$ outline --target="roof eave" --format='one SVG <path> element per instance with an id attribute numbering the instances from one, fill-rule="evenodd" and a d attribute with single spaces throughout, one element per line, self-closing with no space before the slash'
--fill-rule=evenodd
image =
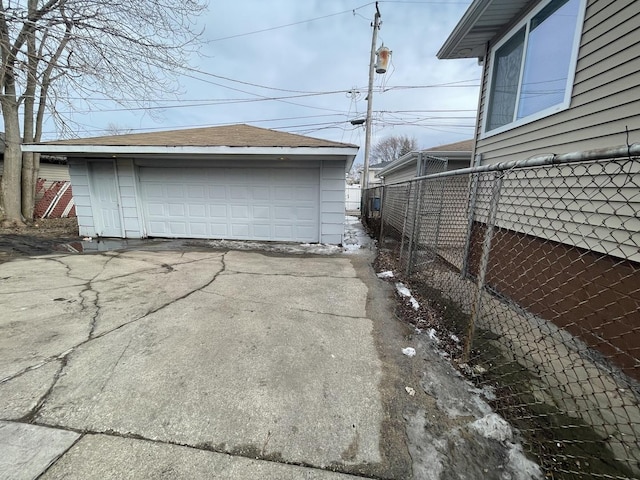
<path id="1" fill-rule="evenodd" d="M 436 55 L 438 59 L 472 58 L 481 57 L 486 53 L 486 46 L 483 44 L 463 55 L 457 51 L 457 46 L 461 41 L 472 29 L 482 14 L 493 0 L 474 0 L 465 13 Z"/>
<path id="2" fill-rule="evenodd" d="M 377 173 L 377 176 L 383 176 L 387 174 L 391 173 L 409 164 L 412 160 L 417 159 L 419 152 L 409 152 L 396 160 L 382 169 Z"/>
<path id="3" fill-rule="evenodd" d="M 25 144 L 21 146 L 23 152 L 46 153 L 71 157 L 105 155 L 111 156 L 128 155 L 231 155 L 276 155 L 285 156 L 289 155 L 334 156 L 356 156 L 359 147 L 254 147 L 204 146 L 136 146 L 86 145 L 44 144 Z"/>

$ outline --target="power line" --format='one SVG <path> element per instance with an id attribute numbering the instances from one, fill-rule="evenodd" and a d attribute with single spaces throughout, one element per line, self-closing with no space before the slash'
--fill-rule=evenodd
<path id="1" fill-rule="evenodd" d="M 208 41 L 210 42 L 216 42 L 235 38 L 257 34 L 302 24 L 324 19 L 340 15 L 347 13 L 351 13 L 368 6 L 373 4 L 376 2 L 370 2 L 360 6 L 353 9 L 346 10 L 322 16 L 304 20 L 282 25 L 267 28 L 233 35 L 217 38 Z"/>

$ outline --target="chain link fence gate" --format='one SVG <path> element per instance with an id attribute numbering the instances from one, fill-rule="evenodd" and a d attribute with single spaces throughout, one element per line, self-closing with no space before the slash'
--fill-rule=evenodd
<path id="1" fill-rule="evenodd" d="M 591 478 L 622 479 L 640 478 L 640 159 L 640 143 L 629 146 L 554 156 L 435 174 L 366 191 L 365 198 L 378 198 L 379 210 L 363 212 L 363 220 L 379 236 L 381 249 L 391 251 L 398 262 L 398 271 L 438 313 L 447 329 L 463 339 L 464 345 L 453 360 L 480 386 L 491 394 L 493 407 L 518 428 L 528 449 L 547 471 L 548 478 L 576 479 Z"/>

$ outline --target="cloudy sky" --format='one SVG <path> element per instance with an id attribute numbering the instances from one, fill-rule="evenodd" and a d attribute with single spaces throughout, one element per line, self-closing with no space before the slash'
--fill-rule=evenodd
<path id="1" fill-rule="evenodd" d="M 136 132 L 242 123 L 350 143 L 364 147 L 365 126 L 353 127 L 349 120 L 364 117 L 372 30 L 371 26 L 376 3 L 358 0 L 211 0 L 207 14 L 199 18 L 204 30 L 203 56 L 190 60 L 195 71 L 181 79 L 182 94 L 179 101 L 160 102 L 167 108 L 148 110 L 125 109 L 107 102 L 95 104 L 92 112 L 72 115 L 80 136 L 104 135 L 110 124 L 132 133 Z M 387 74 L 375 76 L 373 103 L 373 143 L 389 135 L 404 134 L 417 137 L 421 149 L 472 138 L 481 69 L 475 60 L 437 60 L 436 53 L 472 0 L 410 1 L 379 1 L 382 22 L 377 42 L 392 49 L 392 60 Z M 56 137 L 54 128 L 45 128 L 47 140 Z"/>

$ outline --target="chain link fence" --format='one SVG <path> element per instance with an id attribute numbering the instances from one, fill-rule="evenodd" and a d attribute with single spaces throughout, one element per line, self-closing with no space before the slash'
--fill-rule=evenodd
<path id="1" fill-rule="evenodd" d="M 379 238 L 380 248 L 396 260 L 398 273 L 435 309 L 447 330 L 460 338 L 464 346 L 452 355 L 454 362 L 491 396 L 493 407 L 521 431 L 525 445 L 547 471 L 547 478 L 578 479 L 590 478 L 623 479 L 640 478 L 640 159 L 640 144 L 635 145 L 433 174 L 404 183 L 379 187 L 364 192 L 363 220 Z"/>

